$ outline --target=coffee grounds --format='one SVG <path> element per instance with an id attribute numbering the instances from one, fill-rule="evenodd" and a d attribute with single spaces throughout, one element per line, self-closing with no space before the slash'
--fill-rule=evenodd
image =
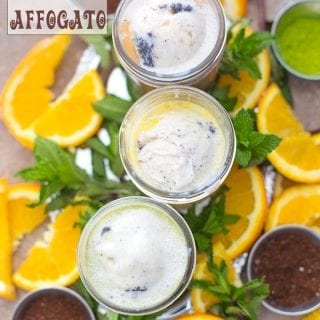
<path id="1" fill-rule="evenodd" d="M 320 300 L 320 245 L 312 237 L 305 232 L 294 230 L 287 230 L 282 232 L 276 233 L 261 245 L 256 252 L 253 258 L 252 268 L 253 276 L 259 278 L 264 277 L 270 288 L 270 294 L 267 300 L 271 305 L 287 308 L 300 307 L 315 303 Z"/>
<path id="2" fill-rule="evenodd" d="M 82 303 L 75 298 L 64 293 L 52 292 L 46 292 L 34 298 L 26 307 L 21 316 L 18 320 L 89 320 L 91 319 L 86 308 L 82 304 Z"/>

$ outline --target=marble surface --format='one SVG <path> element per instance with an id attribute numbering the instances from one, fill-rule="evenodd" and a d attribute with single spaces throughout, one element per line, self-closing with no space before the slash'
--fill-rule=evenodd
<path id="1" fill-rule="evenodd" d="M 0 88 L 1 91 L 6 80 L 20 59 L 31 46 L 42 37 L 39 36 L 24 35 L 26 36 L 12 35 L 8 36 L 6 28 L 6 6 L 7 0 L 1 0 L 0 5 Z M 299 79 L 291 75 L 289 80 L 294 98 L 294 110 L 299 119 L 303 122 L 307 130 L 314 131 L 320 129 L 320 81 L 314 82 Z M 32 163 L 33 159 L 31 152 L 18 144 L 9 134 L 2 122 L 0 120 L 0 176 L 8 176 L 11 183 L 19 180 L 13 176 L 16 171 Z M 57 73 L 57 80 L 54 89 L 58 94 L 71 77 L 82 51 L 85 46 L 79 39 L 75 39 L 71 48 L 64 59 Z M 26 238 L 14 257 L 14 267 L 16 267 L 25 256 L 28 249 L 32 244 L 42 233 L 44 226 L 41 226 L 33 235 Z M 10 302 L 0 298 L 0 315 L 1 320 L 7 320 L 11 319 L 12 311 L 17 301 Z M 287 0 L 267 0 L 267 18 L 270 22 L 283 3 L 288 2 Z M 254 18 L 258 16 L 259 10 L 257 1 L 253 0 L 249 0 L 249 16 Z M 284 320 L 289 318 L 274 315 L 263 310 L 259 320 Z M 18 290 L 18 300 L 26 293 L 21 290 Z"/>

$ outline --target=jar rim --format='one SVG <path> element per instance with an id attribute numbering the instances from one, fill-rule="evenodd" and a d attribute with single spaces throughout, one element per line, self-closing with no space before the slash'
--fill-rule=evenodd
<path id="1" fill-rule="evenodd" d="M 151 198 L 140 196 L 131 196 L 117 199 L 106 204 L 99 209 L 86 225 L 82 232 L 79 242 L 77 256 L 79 273 L 82 281 L 89 293 L 103 306 L 111 310 L 122 314 L 135 316 L 142 315 L 147 315 L 153 313 L 160 312 L 174 303 L 186 290 L 191 280 L 196 264 L 196 247 L 194 238 L 191 230 L 187 223 L 177 210 L 167 204 L 159 202 Z M 171 296 L 154 306 L 140 310 L 136 310 L 123 308 L 109 302 L 96 292 L 86 275 L 85 266 L 85 248 L 92 229 L 101 217 L 109 213 L 118 207 L 127 205 L 129 204 L 136 204 L 153 206 L 161 210 L 166 215 L 172 218 L 183 233 L 186 241 L 188 252 L 188 259 L 185 271 L 184 277 L 178 287 Z"/>
<path id="2" fill-rule="evenodd" d="M 235 158 L 236 148 L 236 138 L 234 128 L 229 114 L 221 104 L 209 94 L 197 88 L 186 86 L 175 85 L 173 86 L 162 87 L 151 91 L 143 96 L 131 106 L 122 122 L 119 133 L 120 157 L 126 172 L 139 190 L 158 201 L 173 204 L 188 204 L 202 199 L 208 196 L 218 189 L 223 183 L 230 171 Z M 130 123 L 130 117 L 145 105 L 146 102 L 157 97 L 161 97 L 164 93 L 167 94 L 172 93 L 175 97 L 180 93 L 192 95 L 198 98 L 205 99 L 215 113 L 216 111 L 226 123 L 227 127 L 224 128 L 228 137 L 228 150 L 226 151 L 225 162 L 221 172 L 217 177 L 198 190 L 193 190 L 186 192 L 170 192 L 161 190 L 153 186 L 138 175 L 136 173 L 126 151 L 127 149 L 126 129 Z"/>
<path id="3" fill-rule="evenodd" d="M 181 84 L 185 83 L 187 80 L 191 82 L 206 72 L 209 66 L 217 61 L 219 61 L 224 51 L 227 36 L 226 31 L 226 16 L 222 5 L 219 0 L 208 0 L 216 9 L 218 20 L 219 29 L 217 41 L 208 56 L 196 66 L 192 69 L 185 72 L 170 74 L 161 74 L 150 71 L 140 66 L 131 59 L 123 48 L 120 38 L 119 25 L 121 13 L 129 3 L 136 0 L 128 0 L 126 1 L 121 1 L 115 14 L 112 27 L 112 35 L 114 48 L 120 62 L 125 68 L 142 82 L 148 85 L 155 86 L 159 86 L 169 84 L 173 82 Z"/>

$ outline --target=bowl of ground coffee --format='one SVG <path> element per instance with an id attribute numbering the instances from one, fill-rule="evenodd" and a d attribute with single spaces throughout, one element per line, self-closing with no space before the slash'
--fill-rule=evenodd
<path id="1" fill-rule="evenodd" d="M 286 225 L 276 228 L 262 236 L 254 245 L 249 255 L 247 266 L 247 272 L 249 280 L 256 278 L 264 278 L 269 285 L 270 289 L 270 293 L 263 303 L 265 307 L 275 313 L 290 316 L 296 316 L 306 314 L 320 307 L 320 234 L 306 227 L 295 225 Z"/>
<path id="2" fill-rule="evenodd" d="M 95 320 L 95 316 L 86 301 L 78 294 L 72 290 L 67 288 L 44 288 L 29 293 L 20 301 L 14 311 L 12 320 L 90 320 Z"/>

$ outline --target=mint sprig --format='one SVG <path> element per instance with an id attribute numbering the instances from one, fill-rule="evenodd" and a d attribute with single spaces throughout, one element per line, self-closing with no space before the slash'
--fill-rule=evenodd
<path id="1" fill-rule="evenodd" d="M 261 73 L 255 58 L 261 51 L 269 46 L 274 40 L 273 36 L 268 32 L 253 32 L 249 35 L 246 35 L 245 29 L 247 22 L 244 23 L 240 20 L 233 25 L 229 30 L 228 35 L 228 42 L 223 56 L 220 68 L 220 72 L 230 74 L 233 78 L 239 79 L 239 70 L 247 71 L 253 79 L 261 79 Z"/>
<path id="2" fill-rule="evenodd" d="M 77 204 L 77 198 L 81 197 L 90 198 L 91 200 L 104 202 L 112 200 L 120 197 L 141 194 L 132 183 L 128 181 L 120 182 L 109 180 L 105 177 L 101 179 L 96 176 L 91 177 L 82 169 L 77 166 L 75 162 L 75 158 L 74 154 L 67 150 L 63 149 L 53 142 L 45 138 L 37 137 L 35 141 L 34 154 L 36 162 L 34 166 L 19 171 L 17 175 L 28 181 L 36 181 L 41 183 L 40 197 L 38 202 L 33 205 L 38 205 L 47 201 L 46 211 L 54 209 L 60 209 L 69 204 Z"/>
<path id="3" fill-rule="evenodd" d="M 211 95 L 219 101 L 224 107 L 228 112 L 232 112 L 234 108 L 237 103 L 237 97 L 231 97 L 229 96 L 230 86 L 220 87 L 216 86 L 210 91 Z"/>
<path id="4" fill-rule="evenodd" d="M 197 215 L 195 205 L 191 206 L 184 217 L 190 227 L 195 239 L 197 247 L 201 251 L 208 250 L 211 245 L 212 236 L 216 234 L 227 234 L 228 232 L 227 225 L 233 224 L 237 222 L 240 217 L 234 214 L 227 214 L 225 211 L 225 195 L 226 189 L 224 186 L 211 200 L 207 206 L 203 208 L 201 214 Z"/>
<path id="5" fill-rule="evenodd" d="M 232 320 L 257 320 L 262 300 L 266 298 L 270 292 L 267 284 L 265 284 L 263 280 L 255 279 L 239 287 L 237 287 L 228 280 L 228 268 L 224 260 L 219 264 L 216 264 L 213 259 L 211 248 L 208 254 L 207 266 L 208 270 L 213 276 L 214 282 L 203 280 L 193 280 L 191 284 L 191 288 L 198 288 L 207 292 L 217 297 L 220 301 L 214 304 L 210 309 L 212 313 L 221 316 L 225 319 Z"/>
<path id="6" fill-rule="evenodd" d="M 267 155 L 278 146 L 282 139 L 274 135 L 267 134 L 263 134 L 257 131 L 256 127 L 255 116 L 254 112 L 247 111 L 242 108 L 232 120 L 234 127 L 237 141 L 236 160 L 241 166 L 245 167 L 259 164 L 264 161 Z"/>

